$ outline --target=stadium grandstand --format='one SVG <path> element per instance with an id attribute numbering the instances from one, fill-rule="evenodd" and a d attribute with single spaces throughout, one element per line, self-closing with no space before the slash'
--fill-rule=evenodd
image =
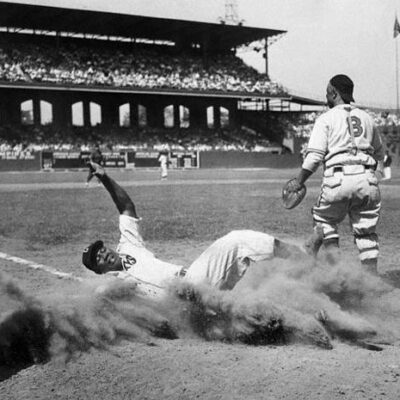
<path id="1" fill-rule="evenodd" d="M 184 154 L 176 165 L 199 166 L 197 151 L 235 150 L 243 152 L 299 153 L 302 139 L 307 136 L 310 125 L 310 114 L 303 112 L 303 107 L 323 107 L 325 102 L 291 94 L 288 90 L 268 77 L 268 43 L 284 34 L 284 30 L 249 27 L 240 22 L 236 24 L 199 22 L 141 16 L 128 9 L 117 12 L 99 7 L 71 6 L 65 1 L 0 1 L 0 151 L 3 159 L 27 158 L 38 152 L 46 152 L 52 156 L 40 157 L 41 167 L 55 164 L 55 155 L 66 151 L 74 155 L 89 151 L 94 144 L 99 144 L 110 153 L 110 165 L 120 166 L 118 152 L 125 152 L 123 163 L 140 166 L 137 153 L 147 151 L 152 161 L 144 165 L 154 165 L 156 151 L 165 150 L 188 153 L 186 162 Z M 266 63 L 265 73 L 260 73 L 237 57 L 237 48 L 263 40 Z M 296 112 L 292 111 L 293 104 L 297 105 Z M 59 165 L 81 165 L 77 163 Z"/>

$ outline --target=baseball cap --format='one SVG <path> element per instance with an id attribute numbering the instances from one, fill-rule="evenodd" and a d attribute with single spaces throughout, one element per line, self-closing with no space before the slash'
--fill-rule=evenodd
<path id="1" fill-rule="evenodd" d="M 103 241 L 99 240 L 90 245 L 86 248 L 84 250 L 82 256 L 82 263 L 89 269 L 95 272 L 95 273 L 99 274 L 97 267 L 97 260 L 96 262 L 97 251 L 104 245 Z"/>
<path id="2" fill-rule="evenodd" d="M 330 83 L 339 93 L 343 100 L 343 101 L 348 102 L 354 102 L 353 93 L 354 85 L 353 81 L 346 75 L 340 74 L 331 78 Z"/>

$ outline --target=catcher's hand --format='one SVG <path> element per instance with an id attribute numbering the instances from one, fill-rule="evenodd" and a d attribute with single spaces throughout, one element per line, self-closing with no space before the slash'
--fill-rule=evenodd
<path id="1" fill-rule="evenodd" d="M 105 175 L 105 171 L 103 167 L 99 164 L 92 161 L 89 161 L 89 167 L 93 175 L 98 176 L 96 177 L 101 177 Z"/>
<path id="2" fill-rule="evenodd" d="M 294 178 L 285 183 L 282 190 L 282 200 L 283 204 L 286 209 L 291 209 L 297 206 L 304 198 L 306 194 L 306 188 L 304 185 L 300 185 L 297 179 Z"/>

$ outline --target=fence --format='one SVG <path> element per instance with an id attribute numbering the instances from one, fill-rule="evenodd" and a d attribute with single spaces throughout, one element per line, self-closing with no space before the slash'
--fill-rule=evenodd
<path id="1" fill-rule="evenodd" d="M 194 152 L 172 151 L 169 155 L 169 167 L 173 169 L 186 168 L 267 168 L 285 168 L 299 166 L 301 162 L 299 155 L 287 154 L 280 155 L 263 152 L 217 151 Z M 18 155 L 12 152 L 0 153 L 0 171 L 14 171 L 64 170 L 85 169 L 90 156 L 89 152 L 74 151 L 70 152 L 54 151 L 45 151 L 26 155 Z M 159 151 L 121 151 L 119 152 L 104 152 L 105 166 L 109 168 L 154 168 L 159 167 Z"/>

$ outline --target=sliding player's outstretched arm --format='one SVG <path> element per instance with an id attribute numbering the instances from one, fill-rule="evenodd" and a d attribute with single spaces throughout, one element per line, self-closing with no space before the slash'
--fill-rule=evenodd
<path id="1" fill-rule="evenodd" d="M 90 163 L 94 171 L 93 174 L 97 176 L 111 196 L 120 214 L 129 216 L 134 218 L 138 218 L 135 206 L 132 200 L 124 189 L 113 179 L 106 174 L 104 169 L 101 165 L 96 163 L 92 161 Z"/>

